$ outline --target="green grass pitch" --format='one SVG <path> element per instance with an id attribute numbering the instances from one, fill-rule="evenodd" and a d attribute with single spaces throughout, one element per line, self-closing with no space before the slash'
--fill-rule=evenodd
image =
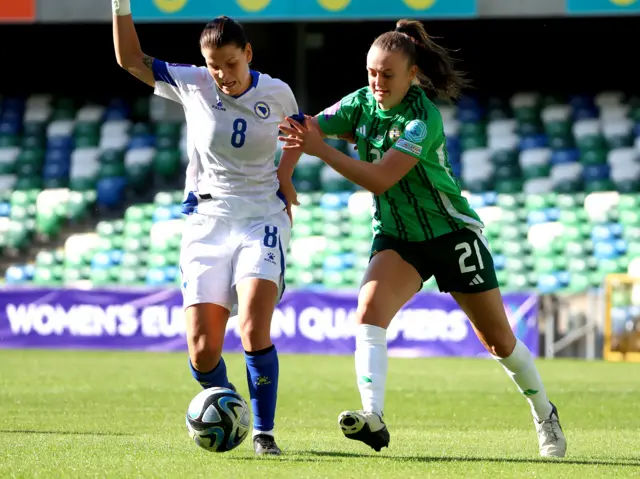
<path id="1" fill-rule="evenodd" d="M 249 439 L 231 453 L 217 454 L 203 451 L 190 441 L 183 421 L 189 401 L 200 390 L 188 372 L 186 354 L 4 350 L 0 352 L 0 477 L 176 477 L 300 478 L 395 477 L 640 477 L 640 365 L 562 360 L 538 362 L 552 400 L 557 403 L 568 442 L 568 454 L 564 461 L 539 459 L 536 436 L 526 401 L 496 363 L 490 360 L 452 359 L 394 359 L 390 360 L 386 418 L 391 434 L 391 447 L 377 454 L 362 444 L 344 439 L 336 424 L 340 411 L 360 407 L 351 357 L 334 357 L 281 355 L 281 374 L 276 436 L 286 455 L 275 458 L 254 458 Z M 244 397 L 248 398 L 243 360 L 240 355 L 227 355 L 230 377 Z"/>

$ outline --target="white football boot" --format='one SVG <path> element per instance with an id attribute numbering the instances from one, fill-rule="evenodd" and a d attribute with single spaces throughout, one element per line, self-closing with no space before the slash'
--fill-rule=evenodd
<path id="1" fill-rule="evenodd" d="M 549 418 L 539 421 L 534 418 L 534 423 L 537 431 L 539 444 L 539 449 L 541 457 L 556 457 L 561 458 L 565 456 L 567 446 L 566 439 L 559 421 L 559 417 L 557 409 L 552 402 L 552 411 Z"/>

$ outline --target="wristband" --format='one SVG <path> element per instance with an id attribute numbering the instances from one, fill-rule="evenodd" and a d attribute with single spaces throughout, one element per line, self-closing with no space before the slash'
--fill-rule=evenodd
<path id="1" fill-rule="evenodd" d="M 112 9 L 114 14 L 118 16 L 123 16 L 130 15 L 131 13 L 130 0 L 112 0 Z"/>

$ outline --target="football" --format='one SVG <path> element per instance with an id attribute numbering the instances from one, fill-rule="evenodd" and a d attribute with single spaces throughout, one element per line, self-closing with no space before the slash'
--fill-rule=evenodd
<path id="1" fill-rule="evenodd" d="M 207 451 L 216 452 L 224 452 L 232 450 L 241 444 L 248 435 L 250 426 L 250 413 L 248 405 L 242 396 L 231 389 L 216 387 L 203 390 L 194 397 L 189 406 L 186 416 L 186 424 L 189 435 L 196 444 Z"/>

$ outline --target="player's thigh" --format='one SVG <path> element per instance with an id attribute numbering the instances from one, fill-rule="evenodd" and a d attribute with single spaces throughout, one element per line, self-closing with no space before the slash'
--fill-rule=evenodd
<path id="1" fill-rule="evenodd" d="M 235 245 L 230 244 L 230 229 L 227 223 L 223 220 L 203 215 L 190 215 L 185 222 L 181 244 L 180 261 L 181 283 L 184 308 L 203 303 L 213 303 L 230 310 L 233 302 L 232 277 L 232 263 Z"/>
<path id="2" fill-rule="evenodd" d="M 291 232 L 291 222 L 285 210 L 274 215 L 261 219 L 245 223 L 246 230 L 243 235 L 243 239 L 233 258 L 232 264 L 233 268 L 232 285 L 237 285 L 246 278 L 256 278 L 273 282 L 277 287 L 275 295 L 272 302 L 274 307 L 284 287 L 284 279 L 286 260 L 286 252 L 289 244 Z"/>
<path id="3" fill-rule="evenodd" d="M 516 343 L 516 339 L 508 320 L 500 291 L 497 287 L 490 290 L 478 293 L 467 293 L 451 292 L 451 295 L 469 318 L 478 337 L 485 347 L 492 355 L 502 358 L 508 357 L 512 353 Z"/>
<path id="4" fill-rule="evenodd" d="M 219 305 L 210 303 L 199 303 L 187 307 L 185 311 L 185 324 L 187 344 L 192 365 L 199 371 L 204 372 L 212 370 L 218 363 L 222 354 L 225 333 L 228 319 L 230 314 L 228 309 Z"/>
<path id="5" fill-rule="evenodd" d="M 394 249 L 385 249 L 375 253 L 371 259 L 362 281 L 358 297 L 358 303 L 356 315 L 356 321 L 360 324 L 367 324 L 387 328 L 397 313 L 413 296 L 419 290 L 422 283 L 422 279 L 416 268 L 402 257 L 399 252 Z"/>
<path id="6" fill-rule="evenodd" d="M 237 294 L 238 316 L 241 333 L 246 350 L 257 350 L 270 346 L 270 325 L 274 309 L 284 290 L 284 279 L 287 249 L 290 237 L 291 223 L 286 211 L 251 223 L 244 239 L 233 260 L 234 272 L 233 282 Z"/>
<path id="7" fill-rule="evenodd" d="M 501 296 L 491 254 L 486 240 L 479 232 L 469 229 L 465 229 L 433 239 L 432 258 L 435 276 L 441 292 L 449 292 L 469 318 L 479 338 L 491 353 L 503 357 L 510 354 L 515 344 L 515 338 L 508 322 Z"/>

